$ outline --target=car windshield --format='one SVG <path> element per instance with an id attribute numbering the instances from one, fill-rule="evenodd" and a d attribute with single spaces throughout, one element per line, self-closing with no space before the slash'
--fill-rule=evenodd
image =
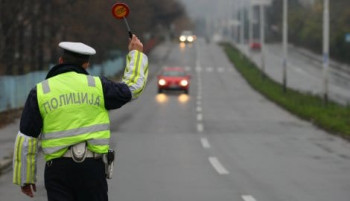
<path id="1" fill-rule="evenodd" d="M 184 31 L 183 30 L 182 35 L 190 36 L 188 35 L 193 35 L 191 31 Z"/>
<path id="2" fill-rule="evenodd" d="M 185 76 L 185 72 L 181 71 L 163 71 L 162 75 L 165 76 Z"/>

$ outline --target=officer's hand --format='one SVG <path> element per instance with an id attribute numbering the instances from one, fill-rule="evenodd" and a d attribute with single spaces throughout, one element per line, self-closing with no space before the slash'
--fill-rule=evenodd
<path id="1" fill-rule="evenodd" d="M 21 187 L 22 192 L 28 196 L 30 197 L 34 197 L 34 192 L 36 192 L 36 185 L 34 184 L 23 184 L 25 185 Z"/>
<path id="2" fill-rule="evenodd" d="M 133 35 L 132 39 L 129 39 L 129 45 L 128 47 L 129 51 L 136 50 L 141 51 L 139 52 L 143 52 L 143 45 L 139 39 L 138 39 L 136 35 Z"/>

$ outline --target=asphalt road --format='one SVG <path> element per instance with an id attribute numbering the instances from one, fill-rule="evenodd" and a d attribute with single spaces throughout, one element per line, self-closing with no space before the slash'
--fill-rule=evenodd
<path id="1" fill-rule="evenodd" d="M 306 54 L 303 52 L 306 50 L 301 51 L 293 46 L 289 46 L 288 51 L 287 83 L 288 87 L 322 96 L 324 92 L 324 76 L 322 60 L 321 56 L 318 56 L 310 52 Z M 328 95 L 330 99 L 341 104 L 350 104 L 350 75 L 349 70 L 346 71 L 335 68 L 334 61 L 331 61 L 328 74 Z M 283 50 L 281 44 L 267 44 L 265 52 L 265 71 L 271 78 L 280 83 L 282 83 L 283 66 L 282 66 Z M 250 56 L 256 64 L 261 68 L 262 59 L 261 58 L 261 51 L 253 51 Z M 239 45 L 242 51 L 249 55 L 247 45 L 243 46 Z M 342 69 L 349 69 L 349 67 L 345 68 Z"/>
<path id="2" fill-rule="evenodd" d="M 332 200 L 349 201 L 350 195 L 350 146 L 348 142 L 330 135 L 308 123 L 300 120 L 267 100 L 249 87 L 246 82 L 234 69 L 227 59 L 221 48 L 214 44 L 207 44 L 199 39 L 195 44 L 182 48 L 176 43 L 166 43 L 157 48 L 151 58 L 151 78 L 143 95 L 137 100 L 111 113 L 112 146 L 118 149 L 116 165 L 113 179 L 109 181 L 109 200 L 128 201 L 328 201 Z M 164 66 L 184 66 L 192 76 L 189 96 L 178 93 L 157 94 L 155 74 Z M 24 196 L 20 195 L 19 189 L 11 184 L 11 171 L 0 178 L 0 200 L 24 200 Z M 41 165 L 38 174 L 38 192 L 34 200 L 46 200 L 42 180 L 43 171 Z"/>

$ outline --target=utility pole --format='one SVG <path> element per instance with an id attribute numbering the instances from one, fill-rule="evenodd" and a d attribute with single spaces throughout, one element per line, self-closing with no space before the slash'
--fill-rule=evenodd
<path id="1" fill-rule="evenodd" d="M 242 46 L 243 48 L 244 42 L 244 26 L 245 28 L 244 22 L 245 24 L 244 19 L 244 13 L 245 15 L 244 9 L 245 11 L 243 0 L 240 0 L 240 9 L 241 7 L 240 16 L 241 23 L 240 30 L 240 43 Z"/>
<path id="2" fill-rule="evenodd" d="M 283 92 L 287 93 L 287 65 L 288 47 L 288 0 L 283 0 L 283 83 Z"/>
<path id="3" fill-rule="evenodd" d="M 328 81 L 329 61 L 329 27 L 330 29 L 329 20 L 329 0 L 324 0 L 323 20 L 323 91 L 324 101 L 326 105 L 328 101 Z"/>
<path id="4" fill-rule="evenodd" d="M 260 4 L 260 35 L 261 53 L 261 62 L 262 78 L 264 78 L 265 74 L 265 30 L 265 9 L 264 4 Z"/>
<path id="5" fill-rule="evenodd" d="M 248 10 L 249 14 L 248 13 L 249 17 L 249 35 L 248 48 L 249 56 L 252 60 L 252 53 L 250 47 L 251 42 L 252 44 L 253 36 L 253 15 L 252 4 L 252 0 L 249 0 Z"/>

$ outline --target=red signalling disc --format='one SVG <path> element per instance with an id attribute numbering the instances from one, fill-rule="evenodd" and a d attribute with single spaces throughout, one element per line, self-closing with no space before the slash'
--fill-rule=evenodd
<path id="1" fill-rule="evenodd" d="M 128 16 L 129 12 L 129 7 L 124 3 L 117 3 L 113 5 L 112 9 L 112 13 L 115 18 L 119 19 L 123 19 L 123 18 Z"/>

